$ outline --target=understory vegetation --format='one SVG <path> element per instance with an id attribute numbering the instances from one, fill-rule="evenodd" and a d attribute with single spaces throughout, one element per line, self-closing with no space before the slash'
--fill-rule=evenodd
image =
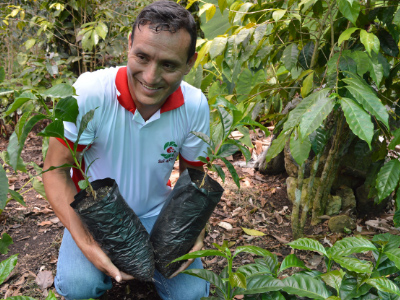
<path id="1" fill-rule="evenodd" d="M 260 172 L 282 154 L 294 167 L 290 174 L 294 187 L 291 223 L 294 240 L 288 244 L 297 251 L 313 251 L 324 257 L 326 272 L 311 270 L 293 253 L 279 262 L 277 256 L 266 249 L 250 246 L 242 246 L 232 250 L 226 242 L 211 249 L 194 252 L 178 259 L 221 255 L 226 259 L 226 267 L 219 275 L 207 270 L 188 270 L 184 273 L 207 279 L 216 287 L 217 293 L 208 299 L 230 299 L 243 294 L 245 299 L 364 299 L 400 299 L 400 237 L 389 234 L 376 235 L 370 240 L 357 236 L 346 237 L 326 248 L 318 241 L 305 237 L 305 226 L 318 224 L 329 209 L 343 173 L 343 161 L 352 161 L 351 168 L 363 174 L 358 182 L 348 187 L 354 190 L 362 185 L 372 206 L 385 202 L 393 207 L 393 225 L 400 228 L 400 169 L 399 154 L 396 148 L 400 143 L 399 101 L 400 85 L 399 74 L 400 8 L 398 0 L 256 0 L 247 2 L 240 0 L 184 0 L 178 1 L 192 12 L 199 26 L 199 37 L 197 43 L 198 58 L 186 81 L 202 90 L 209 100 L 212 124 L 210 137 L 192 132 L 209 145 L 208 152 L 200 159 L 224 181 L 226 175 L 220 165 L 224 163 L 239 188 L 240 178 L 228 157 L 240 151 L 247 162 L 251 161 L 253 144 L 249 134 L 257 128 L 269 136 L 268 126 L 273 126 L 273 141 L 263 156 Z M 26 139 L 36 124 L 45 122 L 47 126 L 39 135 L 43 136 L 42 154 L 45 158 L 49 137 L 64 138 L 63 121 L 75 122 L 78 111 L 73 84 L 77 77 L 84 72 L 125 64 L 128 36 L 138 11 L 151 1 L 110 1 L 70 0 L 66 1 L 12 1 L 0 4 L 0 110 L 0 134 L 8 140 L 8 149 L 0 154 L 2 165 L 0 169 L 0 213 L 10 200 L 25 205 L 23 193 L 10 188 L 8 180 L 9 171 L 27 173 L 32 188 L 45 197 L 42 183 L 35 177 L 45 171 L 33 162 L 23 162 L 21 155 Z M 16 254 L 0 263 L 0 284 L 4 282 L 18 261 Z M 255 263 L 232 269 L 232 260 L 242 252 L 257 255 Z M 13 240 L 4 232 L 0 242 L 0 253 L 6 254 Z M 359 257 L 364 252 L 372 253 L 370 261 Z M 303 269 L 289 276 L 286 271 L 291 268 Z M 232 138 L 232 131 L 240 131 L 241 139 Z M 27 171 L 28 165 L 34 167 L 35 175 Z M 46 299 L 57 299 L 51 292 Z"/>

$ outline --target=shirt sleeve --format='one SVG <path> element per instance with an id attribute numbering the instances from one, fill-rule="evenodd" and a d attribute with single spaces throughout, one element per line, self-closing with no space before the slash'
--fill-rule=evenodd
<path id="1" fill-rule="evenodd" d="M 102 95 L 100 86 L 101 82 L 96 77 L 94 73 L 88 73 L 81 74 L 73 86 L 76 90 L 79 113 L 77 119 L 76 124 L 69 122 L 64 122 L 64 134 L 66 139 L 73 142 L 77 141 L 80 125 L 81 125 L 83 116 L 91 110 L 95 109 L 94 117 L 88 124 L 86 128 L 83 132 L 79 140 L 79 145 L 87 145 L 92 144 L 96 136 L 96 130 L 99 118 L 95 116 L 100 113 L 99 110 L 103 102 L 104 96 L 104 92 Z"/>
<path id="2" fill-rule="evenodd" d="M 180 151 L 180 156 L 183 160 L 189 164 L 196 166 L 200 166 L 204 164 L 197 158 L 200 156 L 207 157 L 207 151 L 208 145 L 201 139 L 195 135 L 191 133 L 192 131 L 197 132 L 202 132 L 208 136 L 210 135 L 209 116 L 209 108 L 207 100 L 203 93 L 198 89 L 199 97 L 198 95 L 199 101 L 198 100 L 195 105 L 191 105 L 188 110 L 189 120 L 191 120 L 191 124 L 189 132 L 187 137 L 184 142 Z"/>

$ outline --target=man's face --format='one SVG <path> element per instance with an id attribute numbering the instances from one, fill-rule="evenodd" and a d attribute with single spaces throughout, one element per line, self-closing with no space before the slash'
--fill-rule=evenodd
<path id="1" fill-rule="evenodd" d="M 197 55 L 194 55 L 188 62 L 187 60 L 190 41 L 190 36 L 188 32 L 182 29 L 174 33 L 163 31 L 156 33 L 150 29 L 148 25 L 143 25 L 140 29 L 136 28 L 133 41 L 129 37 L 129 46 L 127 70 L 129 89 L 136 106 L 140 110 L 147 110 L 152 108 L 156 110 L 161 107 L 169 95 L 173 93 L 179 86 L 184 76 L 189 72 L 195 61 Z"/>

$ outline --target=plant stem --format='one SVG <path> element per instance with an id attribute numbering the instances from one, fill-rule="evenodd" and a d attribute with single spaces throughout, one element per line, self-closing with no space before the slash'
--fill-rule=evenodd
<path id="1" fill-rule="evenodd" d="M 313 200 L 315 196 L 315 189 L 313 188 L 314 184 L 315 177 L 317 172 L 321 156 L 322 156 L 323 151 L 322 151 L 315 157 L 314 161 L 313 166 L 311 170 L 310 179 L 307 189 L 307 197 L 306 202 L 302 210 L 302 212 L 300 222 L 300 231 L 303 233 L 309 209 L 313 204 Z"/>
<path id="2" fill-rule="evenodd" d="M 298 239 L 299 238 L 303 235 L 299 222 L 299 212 L 301 203 L 301 199 L 305 169 L 305 163 L 304 161 L 298 172 L 298 180 L 297 187 L 295 191 L 295 200 L 293 204 L 292 214 L 291 219 L 292 227 L 292 231 L 294 239 Z"/>
<path id="3" fill-rule="evenodd" d="M 76 167 L 81 173 L 83 177 L 86 181 L 88 184 L 88 186 L 92 195 L 94 199 L 97 199 L 96 191 L 94 190 L 81 166 L 81 165 L 77 159 L 76 156 L 76 152 L 73 151 L 70 146 L 65 137 L 63 139 L 69 150 L 74 160 Z"/>

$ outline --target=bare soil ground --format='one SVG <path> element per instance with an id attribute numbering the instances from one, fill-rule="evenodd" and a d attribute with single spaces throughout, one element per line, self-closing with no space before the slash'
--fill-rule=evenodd
<path id="1" fill-rule="evenodd" d="M 251 168 L 243 168 L 237 167 L 241 181 L 241 190 L 237 188 L 229 174 L 223 184 L 225 192 L 210 220 L 210 231 L 205 240 L 205 249 L 214 248 L 213 243 L 221 244 L 226 239 L 232 248 L 243 245 L 255 245 L 266 249 L 276 254 L 280 260 L 294 251 L 286 244 L 292 240 L 290 218 L 292 205 L 287 197 L 285 180 L 288 175 L 284 174 L 273 176 L 263 175 Z M 10 251 L 5 255 L 0 255 L 0 260 L 4 260 L 11 255 L 19 253 L 18 263 L 13 272 L 0 287 L 0 298 L 6 298 L 10 296 L 22 295 L 41 299 L 45 298 L 49 290 L 56 292 L 53 283 L 53 279 L 55 275 L 58 251 L 62 238 L 63 226 L 55 215 L 47 200 L 33 190 L 28 190 L 32 185 L 23 185 L 29 180 L 29 176 L 21 173 L 15 174 L 7 173 L 13 189 L 27 191 L 23 194 L 27 207 L 22 206 L 11 200 L 0 216 L 0 234 L 7 232 L 13 239 L 14 244 L 10 246 Z M 141 299 L 156 300 L 160 299 L 151 283 L 145 283 L 134 280 L 129 282 L 121 283 L 114 283 L 114 287 L 107 293 L 107 299 Z M 31 133 L 22 156 L 25 162 L 35 161 L 42 168 L 41 139 Z M 313 237 L 325 243 L 334 243 L 342 235 L 329 233 L 326 221 L 315 227 L 307 227 L 306 232 L 308 236 Z M 222 258 L 208 257 L 203 260 L 205 268 L 219 273 L 227 263 Z M 320 259 L 314 254 L 300 251 L 296 253 L 310 268 L 321 268 Z M 365 219 L 359 219 L 357 223 L 362 234 L 369 235 L 390 231 L 384 227 L 376 228 L 365 226 Z M 234 262 L 234 266 L 250 263 L 254 258 L 250 255 L 242 255 Z M 257 237 L 246 235 L 242 228 L 255 229 L 265 233 L 265 236 Z M 7 142 L 6 138 L 0 137 L 0 151 L 6 150 Z M 171 177 L 173 183 L 177 181 L 178 173 L 176 167 Z M 232 229 L 224 229 L 221 222 L 230 224 Z M 242 156 L 238 155 L 233 157 L 233 161 L 243 160 Z M 28 167 L 29 171 L 34 174 L 32 167 Z"/>

